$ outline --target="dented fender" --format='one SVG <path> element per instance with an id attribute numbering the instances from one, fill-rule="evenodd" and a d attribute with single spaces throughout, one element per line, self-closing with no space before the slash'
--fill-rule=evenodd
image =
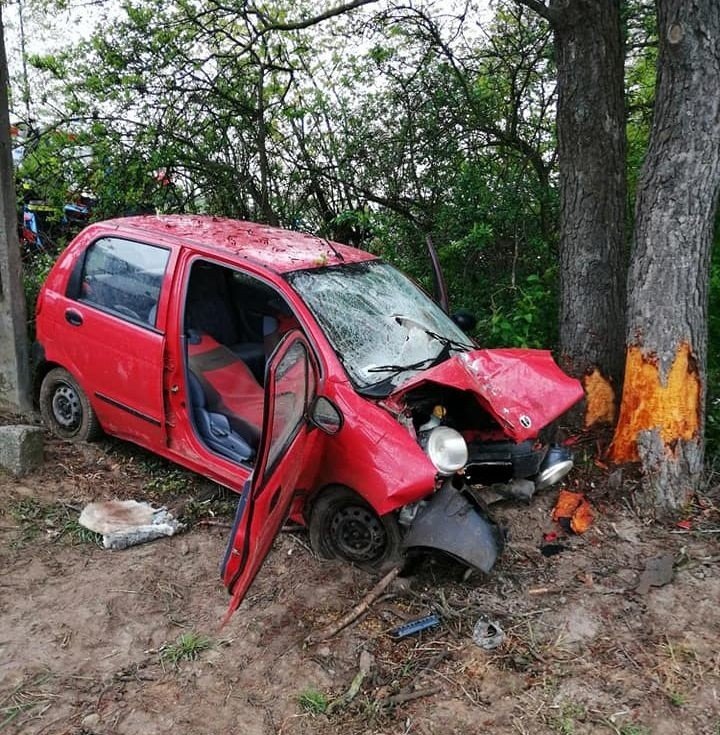
<path id="1" fill-rule="evenodd" d="M 500 528 L 488 518 L 458 490 L 454 487 L 451 480 L 447 480 L 425 505 L 418 512 L 403 540 L 403 546 L 407 549 L 415 548 L 440 550 L 465 563 L 486 573 L 491 570 L 504 547 L 504 537 Z"/>

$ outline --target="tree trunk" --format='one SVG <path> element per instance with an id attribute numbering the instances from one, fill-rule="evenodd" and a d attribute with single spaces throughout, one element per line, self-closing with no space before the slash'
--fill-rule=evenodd
<path id="1" fill-rule="evenodd" d="M 22 283 L 17 227 L 18 226 L 13 177 L 13 168 L 10 141 L 8 101 L 8 77 L 4 41 L 4 30 L 2 20 L 2 9 L 0 5 L 0 408 L 9 408 L 23 412 L 30 410 L 30 385 L 27 340 L 25 301 Z"/>
<path id="2" fill-rule="evenodd" d="M 622 373 L 626 267 L 626 149 L 624 93 L 624 57 L 618 0 L 552 0 L 548 14 L 555 33 L 558 86 L 557 119 L 560 207 L 560 344 L 562 365 L 571 373 L 582 379 L 586 391 L 585 426 L 599 422 L 613 423 L 615 418 L 615 386 L 620 386 Z"/>
<path id="3" fill-rule="evenodd" d="M 662 515 L 681 509 L 695 490 L 702 470 L 707 341 L 707 308 L 710 254 L 720 183 L 720 7 L 716 0 L 657 0 L 659 49 L 655 110 L 649 147 L 638 186 L 633 254 L 628 282 L 629 293 L 624 390 L 620 416 L 610 454 L 616 462 L 640 461 L 644 479 L 638 505 L 647 513 Z"/>

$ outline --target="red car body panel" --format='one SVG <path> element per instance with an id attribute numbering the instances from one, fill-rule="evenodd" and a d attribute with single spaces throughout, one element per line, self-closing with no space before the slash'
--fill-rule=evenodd
<path id="1" fill-rule="evenodd" d="M 375 402 L 358 394 L 347 380 L 341 382 L 327 381 L 324 392 L 338 407 L 344 416 L 363 416 L 363 421 L 346 421 L 338 434 L 331 438 L 325 460 L 316 478 L 318 487 L 334 484 L 338 484 L 353 488 L 369 502 L 381 516 L 423 497 L 435 486 L 436 470 L 425 453 L 414 440 L 408 441 L 408 430 L 399 423 L 391 413 L 383 409 Z"/>
<path id="2" fill-rule="evenodd" d="M 550 352 L 542 350 L 505 348 L 507 349 L 482 349 L 456 355 L 442 363 L 426 370 L 403 383 L 385 404 L 399 406 L 401 398 L 415 388 L 428 383 L 434 383 L 466 390 L 476 395 L 489 412 L 504 429 L 505 433 L 517 442 L 535 437 L 539 429 L 557 418 L 583 397 L 583 390 L 579 381 L 566 375 L 556 364 Z"/>
<path id="3" fill-rule="evenodd" d="M 278 420 L 275 368 L 297 343 L 308 345 L 297 331 L 283 341 L 271 359 L 268 369 L 268 382 L 265 405 L 265 419 L 257 466 L 251 478 L 244 487 L 222 569 L 223 580 L 231 595 L 226 621 L 239 605 L 260 568 L 272 545 L 274 539 L 289 514 L 303 466 L 320 460 L 315 451 L 320 435 L 302 420 L 312 396 L 307 396 L 304 409 L 299 415 L 300 422 L 290 442 L 278 456 L 273 467 L 269 455 L 271 442 Z"/>
<path id="4" fill-rule="evenodd" d="M 206 251 L 213 251 L 226 254 L 236 264 L 240 261 L 245 261 L 276 274 L 337 264 L 346 264 L 378 259 L 372 254 L 309 234 L 285 230 L 259 224 L 223 218 L 192 215 L 175 216 L 145 216 L 106 221 L 98 225 L 104 232 L 120 236 L 151 238 L 151 242 L 171 241 Z"/>

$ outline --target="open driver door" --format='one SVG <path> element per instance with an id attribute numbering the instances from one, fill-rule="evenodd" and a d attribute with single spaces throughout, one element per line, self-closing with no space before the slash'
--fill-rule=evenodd
<path id="1" fill-rule="evenodd" d="M 277 534 L 288 516 L 298 481 L 308 461 L 313 461 L 315 452 L 312 451 L 322 435 L 309 424 L 307 417 L 316 389 L 315 371 L 310 356 L 310 347 L 299 331 L 289 332 L 272 355 L 266 371 L 263 429 L 255 470 L 243 489 L 221 570 L 224 583 L 232 597 L 223 624 L 227 622 L 242 601 L 267 555 Z"/>

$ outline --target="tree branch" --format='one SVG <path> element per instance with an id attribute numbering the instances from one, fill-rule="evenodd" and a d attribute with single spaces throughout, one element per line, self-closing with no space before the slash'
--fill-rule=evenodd
<path id="1" fill-rule="evenodd" d="M 329 19 L 338 16 L 362 6 L 376 2 L 378 0 L 352 0 L 351 2 L 337 6 L 315 16 L 297 21 L 285 23 L 269 23 L 261 28 L 261 33 L 276 31 L 288 31 L 305 29 Z"/>
<path id="2" fill-rule="evenodd" d="M 554 19 L 554 15 L 549 7 L 541 0 L 515 0 L 515 2 L 529 8 L 548 21 L 552 23 Z"/>

